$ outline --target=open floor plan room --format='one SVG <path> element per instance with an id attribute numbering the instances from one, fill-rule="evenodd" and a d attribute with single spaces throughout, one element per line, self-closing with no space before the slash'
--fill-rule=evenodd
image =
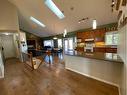
<path id="1" fill-rule="evenodd" d="M 127 0 L 0 0 L 0 12 L 1 10 L 0 19 L 0 95 L 127 95 L 127 29 Z"/>

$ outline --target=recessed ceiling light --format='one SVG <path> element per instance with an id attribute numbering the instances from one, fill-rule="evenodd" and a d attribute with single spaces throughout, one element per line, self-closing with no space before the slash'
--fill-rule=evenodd
<path id="1" fill-rule="evenodd" d="M 95 20 L 93 20 L 93 29 L 96 29 L 97 27 L 97 21 Z"/>
<path id="2" fill-rule="evenodd" d="M 9 34 L 10 33 L 6 33 L 4 34 L 8 36 Z"/>
<path id="3" fill-rule="evenodd" d="M 43 23 L 31 16 L 30 19 L 37 24 L 43 27 L 46 27 Z"/>
<path id="4" fill-rule="evenodd" d="M 45 3 L 48 8 L 60 19 L 66 18 L 65 17 L 64 15 L 60 10 L 55 4 L 52 0 L 45 0 Z"/>
<path id="5" fill-rule="evenodd" d="M 57 40 L 57 37 L 52 38 L 55 40 Z"/>

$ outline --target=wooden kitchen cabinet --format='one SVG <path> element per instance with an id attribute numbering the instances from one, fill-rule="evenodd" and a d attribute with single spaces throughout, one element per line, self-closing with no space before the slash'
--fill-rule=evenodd
<path id="1" fill-rule="evenodd" d="M 94 35 L 95 42 L 104 42 L 105 38 L 105 30 L 103 29 L 97 29 L 99 30 L 95 30 Z"/>
<path id="2" fill-rule="evenodd" d="M 95 29 L 97 30 L 92 30 L 84 32 L 77 32 L 77 39 L 82 39 L 83 43 L 85 40 L 86 39 L 95 39 L 95 42 L 104 42 L 105 38 L 105 29 Z"/>
<path id="3" fill-rule="evenodd" d="M 94 47 L 94 52 L 104 52 L 102 53 L 106 52 L 106 51 L 105 47 Z"/>
<path id="4" fill-rule="evenodd" d="M 117 53 L 117 48 L 106 48 L 106 52 L 111 53 Z"/>
<path id="5" fill-rule="evenodd" d="M 117 53 L 117 48 L 105 47 L 94 47 L 94 52 L 98 52 L 109 53 Z"/>
<path id="6" fill-rule="evenodd" d="M 84 51 L 84 47 L 76 47 L 76 51 L 82 51 L 80 52 Z"/>

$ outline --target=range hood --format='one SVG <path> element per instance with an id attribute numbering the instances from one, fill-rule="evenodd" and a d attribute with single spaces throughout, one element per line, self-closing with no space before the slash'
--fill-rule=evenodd
<path id="1" fill-rule="evenodd" d="M 94 41 L 93 37 L 92 39 L 85 39 L 85 41 Z"/>

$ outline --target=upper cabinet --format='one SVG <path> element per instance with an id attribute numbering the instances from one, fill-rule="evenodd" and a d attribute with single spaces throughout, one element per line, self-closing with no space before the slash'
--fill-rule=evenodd
<path id="1" fill-rule="evenodd" d="M 80 39 L 82 41 L 80 42 L 85 42 L 85 39 L 94 39 L 96 43 L 97 42 L 98 42 L 102 41 L 100 42 L 104 41 L 105 37 L 104 39 L 105 35 L 105 29 L 96 29 L 98 30 L 94 30 L 83 32 L 77 32 L 77 39 Z"/>
<path id="2" fill-rule="evenodd" d="M 104 42 L 105 40 L 105 29 L 99 29 L 94 31 L 94 36 L 95 42 Z"/>

